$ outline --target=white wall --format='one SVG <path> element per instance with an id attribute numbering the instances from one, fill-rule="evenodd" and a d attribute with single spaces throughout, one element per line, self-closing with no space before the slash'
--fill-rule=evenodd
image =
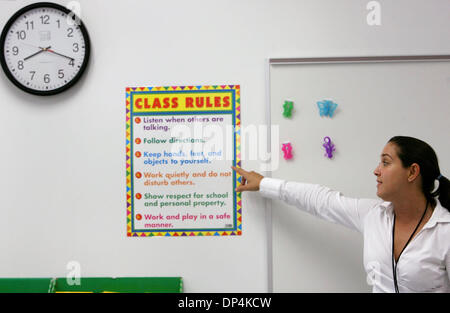
<path id="1" fill-rule="evenodd" d="M 4 74 L 0 74 L 0 137 L 2 144 L 0 159 L 0 198 L 0 277 L 38 277 L 65 276 L 67 262 L 74 260 L 81 262 L 83 276 L 183 276 L 186 291 L 261 292 L 268 290 L 266 231 L 263 200 L 256 194 L 245 194 L 243 206 L 243 236 L 230 238 L 126 238 L 125 156 L 125 86 L 177 85 L 230 83 L 241 85 L 242 126 L 265 124 L 265 63 L 267 57 L 289 57 L 400 54 L 448 54 L 450 50 L 450 0 L 423 1 L 415 0 L 380 1 L 382 10 L 382 26 L 370 28 L 366 22 L 366 1 L 354 0 L 264 1 L 260 0 L 220 1 L 158 1 L 130 0 L 126 1 L 82 0 L 82 17 L 89 31 L 93 48 L 90 66 L 83 80 L 69 92 L 49 98 L 40 98 L 22 93 L 8 81 Z M 0 1 L 0 27 L 18 10 L 33 1 Z M 259 161 L 243 160 L 243 168 L 256 169 Z M 67 1 L 54 1 L 63 4 Z"/>

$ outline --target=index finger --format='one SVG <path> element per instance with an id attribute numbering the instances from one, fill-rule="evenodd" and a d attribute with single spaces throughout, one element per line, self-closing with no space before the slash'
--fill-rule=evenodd
<path id="1" fill-rule="evenodd" d="M 238 167 L 231 166 L 231 168 L 240 174 L 240 175 L 245 177 L 248 172 L 241 168 L 236 168 Z"/>

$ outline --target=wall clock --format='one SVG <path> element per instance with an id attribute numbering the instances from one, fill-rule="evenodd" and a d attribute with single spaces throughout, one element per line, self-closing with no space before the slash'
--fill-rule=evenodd
<path id="1" fill-rule="evenodd" d="M 29 93 L 37 95 L 53 95 L 64 91 L 73 86 L 81 77 L 87 66 L 90 53 L 90 43 L 87 31 L 81 20 L 70 10 L 60 5 L 47 2 L 41 2 L 28 5 L 17 12 L 7 21 L 0 38 L 0 62 L 7 77 L 19 88 Z"/>

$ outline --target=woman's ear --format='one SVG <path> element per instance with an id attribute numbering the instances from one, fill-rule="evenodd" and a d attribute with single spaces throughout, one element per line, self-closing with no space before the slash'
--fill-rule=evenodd
<path id="1" fill-rule="evenodd" d="M 420 168 L 419 164 L 415 163 L 413 163 L 409 168 L 408 178 L 408 182 L 412 182 L 416 180 L 420 173 Z"/>

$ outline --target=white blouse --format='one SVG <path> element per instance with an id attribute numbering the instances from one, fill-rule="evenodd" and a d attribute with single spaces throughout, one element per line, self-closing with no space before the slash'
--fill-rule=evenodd
<path id="1" fill-rule="evenodd" d="M 373 287 L 373 292 L 395 292 L 393 279 L 392 258 L 392 238 L 393 208 L 391 203 L 373 199 L 359 199 L 344 197 L 341 193 L 319 185 L 294 182 L 264 177 L 260 184 L 260 194 L 265 197 L 280 200 L 325 220 L 343 225 L 362 233 L 364 238 L 364 267 Z M 439 203 L 436 198 L 437 204 L 430 219 L 411 241 L 400 256 L 397 267 L 397 280 L 399 292 L 450 292 L 450 212 Z"/>

